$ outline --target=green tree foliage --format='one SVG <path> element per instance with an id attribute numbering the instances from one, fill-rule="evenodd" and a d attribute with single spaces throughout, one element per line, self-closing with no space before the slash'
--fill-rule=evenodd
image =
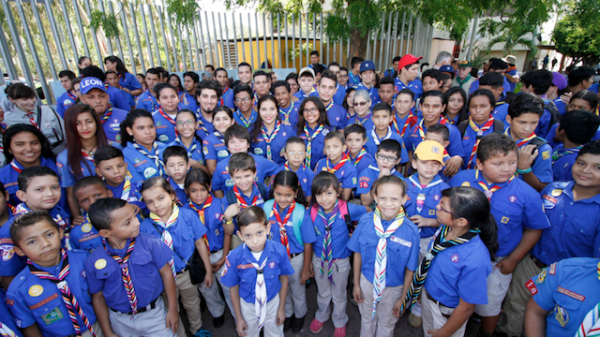
<path id="1" fill-rule="evenodd" d="M 91 20 L 90 25 L 96 29 L 103 28 L 106 38 L 118 37 L 120 30 L 118 24 L 118 20 L 114 14 L 103 12 L 97 9 L 92 9 L 91 14 Z"/>
<path id="2" fill-rule="evenodd" d="M 600 26 L 596 23 L 600 22 L 600 3 L 596 0 L 578 0 L 569 2 L 564 6 L 566 14 L 557 24 L 553 33 L 553 40 L 556 46 L 557 51 L 567 56 L 572 57 L 574 64 L 581 61 L 585 64 L 592 65 L 598 63 L 600 56 Z"/>

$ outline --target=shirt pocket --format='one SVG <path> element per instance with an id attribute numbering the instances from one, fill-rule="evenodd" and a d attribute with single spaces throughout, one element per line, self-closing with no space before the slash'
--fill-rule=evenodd
<path id="1" fill-rule="evenodd" d="M 274 261 L 269 261 L 265 266 L 263 270 L 263 273 L 265 281 L 268 280 L 278 280 L 281 273 L 280 265 L 278 262 Z"/>
<path id="2" fill-rule="evenodd" d="M 597 223 L 593 221 L 582 219 L 575 216 L 572 220 L 572 225 L 565 226 L 569 232 L 573 234 L 573 237 L 578 239 L 580 241 L 586 246 L 587 246 L 593 243 L 597 228 Z"/>
<path id="3" fill-rule="evenodd" d="M 505 237 L 504 234 L 509 234 L 513 232 L 516 228 L 521 226 L 523 221 L 523 211 L 521 207 L 512 203 L 494 202 L 492 206 L 499 232 L 499 237 Z"/>
<path id="4" fill-rule="evenodd" d="M 569 290 L 559 287 L 558 291 L 553 294 L 553 298 L 556 304 L 555 305 L 552 312 L 549 314 L 562 326 L 564 326 L 572 321 L 574 316 L 571 315 L 575 314 L 579 310 L 582 303 L 583 302 L 579 300 L 563 293 L 560 291 L 569 292 Z M 573 293 L 573 296 L 581 296 L 581 295 Z"/>
<path id="5" fill-rule="evenodd" d="M 157 267 L 154 264 L 150 255 L 140 255 L 133 257 L 129 260 L 130 266 L 130 274 L 131 274 L 135 273 L 135 277 L 140 280 L 147 280 L 156 279 L 154 278 L 158 273 Z M 133 266 L 136 266 L 134 272 L 132 273 Z"/>
<path id="6" fill-rule="evenodd" d="M 391 235 L 388 245 L 388 261 L 395 261 L 404 265 L 406 265 L 410 257 L 412 242 L 404 239 L 400 237 Z"/>
<path id="7" fill-rule="evenodd" d="M 66 319 L 70 321 L 69 317 L 67 312 L 61 309 L 60 305 L 62 301 L 62 296 L 58 291 L 43 299 L 39 299 L 39 302 L 33 303 L 29 306 L 32 312 L 33 316 L 35 316 L 38 324 L 42 324 L 47 326 L 66 318 Z"/>

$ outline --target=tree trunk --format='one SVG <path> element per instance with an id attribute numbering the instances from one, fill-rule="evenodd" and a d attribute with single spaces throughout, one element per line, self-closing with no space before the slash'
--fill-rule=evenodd
<path id="1" fill-rule="evenodd" d="M 350 47 L 350 56 L 357 56 L 365 59 L 367 48 L 367 43 L 368 33 L 366 36 L 362 36 L 363 32 L 361 32 L 356 28 L 351 28 Z"/>

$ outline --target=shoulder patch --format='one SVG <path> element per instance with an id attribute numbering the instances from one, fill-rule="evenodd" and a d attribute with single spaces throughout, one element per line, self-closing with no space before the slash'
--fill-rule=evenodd
<path id="1" fill-rule="evenodd" d="M 549 266 L 549 274 L 551 275 L 555 275 L 556 271 L 556 263 L 554 263 Z"/>
<path id="2" fill-rule="evenodd" d="M 528 280 L 525 285 L 531 294 L 532 296 L 537 294 L 538 292 L 537 288 L 535 284 L 532 280 Z"/>
<path id="3" fill-rule="evenodd" d="M 542 158 L 545 160 L 548 160 L 550 157 L 550 150 L 546 150 L 548 151 L 544 151 L 542 154 Z"/>
<path id="4" fill-rule="evenodd" d="M 34 285 L 29 288 L 28 293 L 31 297 L 36 297 L 40 296 L 43 292 L 43 287 L 39 285 Z"/>

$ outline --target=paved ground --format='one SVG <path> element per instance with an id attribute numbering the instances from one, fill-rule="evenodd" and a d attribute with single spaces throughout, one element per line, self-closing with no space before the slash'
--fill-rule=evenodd
<path id="1" fill-rule="evenodd" d="M 317 336 L 332 336 L 334 328 L 331 321 L 326 322 L 321 332 L 316 335 L 310 332 L 309 327 L 311 321 L 317 308 L 316 298 L 317 288 L 314 282 L 307 285 L 308 312 L 304 323 L 304 327 L 302 331 L 296 334 L 292 333 L 291 330 L 284 334 L 287 337 L 293 337 L 297 336 L 301 337 L 308 336 L 312 337 Z M 213 328 L 212 323 L 212 317 L 208 310 L 204 310 L 202 314 L 204 329 L 208 330 L 213 332 L 213 337 L 237 337 L 234 321 L 227 309 L 225 325 L 220 328 Z M 349 317 L 349 321 L 347 325 L 347 336 L 352 337 L 360 335 L 360 316 L 358 308 L 350 303 L 348 303 L 347 312 Z M 423 336 L 422 328 L 415 329 L 409 326 L 407 319 L 408 315 L 404 315 L 397 324 L 394 337 L 418 337 Z M 478 325 L 470 322 L 466 336 L 471 337 L 477 336 Z"/>

